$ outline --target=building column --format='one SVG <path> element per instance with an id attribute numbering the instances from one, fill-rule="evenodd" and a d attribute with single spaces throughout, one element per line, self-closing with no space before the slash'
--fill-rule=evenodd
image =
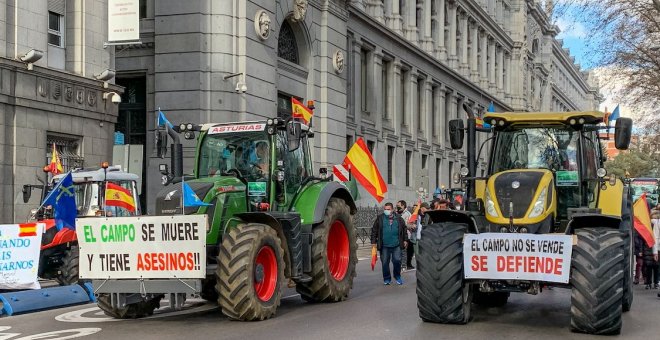
<path id="1" fill-rule="evenodd" d="M 449 4 L 448 12 L 449 24 L 449 63 L 450 67 L 455 68 L 458 66 L 457 45 L 456 39 L 457 31 L 457 8 L 455 4 Z"/>
<path id="2" fill-rule="evenodd" d="M 506 77 L 504 83 L 504 88 L 505 96 L 510 102 L 511 96 L 511 79 L 512 75 L 511 64 L 511 54 L 507 54 L 505 58 L 505 63 Z"/>
<path id="3" fill-rule="evenodd" d="M 352 4 L 353 4 L 358 8 L 364 11 L 365 10 L 365 6 L 363 0 L 350 0 Z"/>
<path id="4" fill-rule="evenodd" d="M 436 0 L 436 18 L 437 26 L 436 24 L 437 38 L 437 44 L 435 48 L 435 54 L 438 59 L 446 63 L 447 55 L 447 50 L 445 44 L 445 0 Z"/>
<path id="5" fill-rule="evenodd" d="M 426 78 L 424 86 L 425 94 L 425 98 L 424 105 L 425 103 L 425 108 L 423 116 L 423 122 L 421 130 L 423 131 L 424 138 L 428 144 L 432 144 L 432 126 L 431 119 L 434 114 L 433 101 L 433 81 L 430 76 Z"/>
<path id="6" fill-rule="evenodd" d="M 489 91 L 494 94 L 496 91 L 496 78 L 495 73 L 496 57 L 496 53 L 495 49 L 496 45 L 494 39 L 489 39 L 488 47 L 489 57 L 489 69 L 488 73 Z"/>
<path id="7" fill-rule="evenodd" d="M 496 14 L 495 19 L 497 23 L 501 26 L 503 26 L 503 1 L 501 0 L 497 0 L 496 3 Z"/>
<path id="8" fill-rule="evenodd" d="M 409 73 L 408 92 L 408 96 L 406 96 L 405 111 L 408 112 L 406 119 L 403 125 L 406 132 L 414 134 L 415 127 L 414 123 L 417 110 L 419 107 L 419 103 L 417 103 L 417 95 L 418 75 L 416 69 L 413 69 L 408 72 Z"/>
<path id="9" fill-rule="evenodd" d="M 502 47 L 500 46 L 497 50 L 497 93 L 498 97 L 503 98 L 504 94 L 504 77 L 503 79 L 504 73 L 504 51 Z"/>
<path id="10" fill-rule="evenodd" d="M 471 72 L 470 77 L 473 82 L 477 84 L 479 80 L 478 61 L 478 51 L 479 47 L 478 40 L 478 34 L 477 21 L 472 21 L 470 27 L 471 54 L 470 57 L 470 68 Z"/>
<path id="11" fill-rule="evenodd" d="M 406 0 L 406 4 L 405 8 L 406 12 L 405 16 L 406 16 L 404 31 L 405 33 L 405 37 L 411 42 L 417 44 L 418 42 L 418 38 L 419 34 L 417 26 L 416 9 L 416 0 Z"/>
<path id="12" fill-rule="evenodd" d="M 399 120 L 399 107 L 401 106 L 401 102 L 400 102 L 403 98 L 399 95 L 401 92 L 401 64 L 399 59 L 397 57 L 392 64 L 393 70 L 389 93 L 391 94 L 390 99 L 390 120 L 392 125 L 395 129 L 397 134 L 400 134 L 400 127 L 404 124 Z"/>
<path id="13" fill-rule="evenodd" d="M 438 96 L 436 100 L 436 106 L 437 106 L 435 114 L 436 114 L 435 124 L 434 128 L 436 132 L 436 137 L 435 141 L 441 144 L 445 141 L 445 125 L 448 123 L 444 121 L 444 111 L 446 106 L 445 103 L 445 88 L 444 83 L 438 87 Z"/>
<path id="14" fill-rule="evenodd" d="M 488 82 L 488 37 L 485 31 L 479 32 L 480 56 L 480 63 L 481 65 L 479 73 L 480 79 L 480 87 L 487 90 Z"/>
<path id="15" fill-rule="evenodd" d="M 495 11 L 495 7 L 496 3 L 494 2 L 497 0 L 488 0 L 488 6 L 487 11 L 489 15 L 494 16 Z"/>
<path id="16" fill-rule="evenodd" d="M 381 48 L 377 48 L 373 53 L 373 56 L 372 60 L 374 65 L 373 68 L 374 72 L 372 72 L 369 86 L 372 91 L 368 92 L 372 94 L 369 100 L 370 108 L 374 108 L 371 111 L 372 119 L 374 120 L 377 130 L 382 131 L 382 126 L 385 118 L 383 115 L 384 110 L 383 105 L 381 86 L 379 86 L 383 83 L 382 74 L 382 68 L 383 64 L 382 60 L 383 56 Z"/>
<path id="17" fill-rule="evenodd" d="M 424 26 L 423 49 L 431 54 L 433 54 L 434 49 L 432 35 L 432 21 L 431 2 L 436 0 L 424 0 L 424 5 L 422 14 L 424 19 Z"/>
<path id="18" fill-rule="evenodd" d="M 382 0 L 364 0 L 366 1 L 367 13 L 368 13 L 372 16 L 378 21 L 382 23 L 386 22 L 385 21 L 384 16 L 384 9 L 385 5 Z"/>
<path id="19" fill-rule="evenodd" d="M 402 17 L 400 11 L 400 2 L 405 0 L 385 0 L 389 2 L 389 7 L 391 11 L 391 15 L 389 21 L 389 27 L 397 33 L 403 35 L 402 30 Z"/>
<path id="20" fill-rule="evenodd" d="M 468 43 L 468 38 L 469 34 L 468 29 L 468 19 L 466 14 L 461 13 L 459 17 L 461 34 L 460 39 L 461 43 L 460 48 L 460 72 L 465 76 L 469 76 Z"/>
<path id="21" fill-rule="evenodd" d="M 361 94 L 361 69 L 362 65 L 361 60 L 361 49 L 362 45 L 359 37 L 355 37 L 352 44 L 352 51 L 348 51 L 351 53 L 352 67 L 352 74 L 348 77 L 352 77 L 353 91 L 353 104 L 352 102 L 353 114 L 356 125 L 360 124 L 362 113 L 361 107 L 362 101 Z"/>

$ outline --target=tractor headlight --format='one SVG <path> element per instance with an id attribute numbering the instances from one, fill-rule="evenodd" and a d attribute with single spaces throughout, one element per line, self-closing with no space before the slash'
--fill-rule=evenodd
<path id="1" fill-rule="evenodd" d="M 490 194 L 489 189 L 486 189 L 485 196 L 485 206 L 487 214 L 493 217 L 499 217 L 499 216 L 495 207 L 495 203 L 492 199 Z"/>
<path id="2" fill-rule="evenodd" d="M 545 208 L 545 203 L 547 195 L 547 191 L 548 189 L 547 187 L 543 189 L 543 190 L 534 204 L 533 208 L 528 217 L 532 218 L 540 216 L 543 212 Z"/>

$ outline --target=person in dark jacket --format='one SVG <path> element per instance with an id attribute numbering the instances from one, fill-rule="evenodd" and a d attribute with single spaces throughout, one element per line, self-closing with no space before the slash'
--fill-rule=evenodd
<path id="1" fill-rule="evenodd" d="M 371 234 L 371 245 L 379 250 L 382 264 L 383 280 L 385 285 L 390 285 L 392 280 L 392 276 L 390 272 L 390 261 L 392 262 L 394 279 L 398 285 L 402 285 L 403 281 L 401 275 L 401 259 L 402 249 L 406 249 L 408 241 L 405 221 L 394 210 L 393 204 L 388 202 L 384 206 L 383 213 L 378 215 L 373 224 Z"/>
<path id="2" fill-rule="evenodd" d="M 646 267 L 645 275 L 644 276 L 646 280 L 646 289 L 659 289 L 658 280 L 658 255 L 655 249 L 655 243 L 650 248 L 645 241 L 642 244 L 642 253 L 644 262 L 644 266 Z"/>

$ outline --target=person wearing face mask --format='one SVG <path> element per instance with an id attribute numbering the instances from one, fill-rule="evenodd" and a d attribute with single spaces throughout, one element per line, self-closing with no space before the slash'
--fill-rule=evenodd
<path id="1" fill-rule="evenodd" d="M 404 270 L 411 270 L 416 268 L 412 265 L 412 261 L 414 253 L 414 247 L 416 243 L 416 236 L 413 231 L 414 223 L 409 222 L 410 217 L 412 214 L 407 208 L 407 202 L 404 200 L 399 200 L 396 205 L 396 211 L 406 223 L 406 229 L 407 235 L 409 242 L 409 246 L 406 248 L 404 253 L 406 262 L 401 265 Z"/>
<path id="2" fill-rule="evenodd" d="M 383 212 L 377 216 L 373 224 L 371 234 L 371 241 L 372 247 L 376 248 L 380 253 L 383 275 L 383 281 L 385 285 L 390 285 L 392 281 L 392 275 L 390 271 L 390 262 L 392 262 L 394 279 L 398 285 L 402 285 L 403 281 L 401 274 L 401 259 L 402 249 L 406 248 L 408 244 L 407 229 L 405 221 L 394 210 L 393 204 L 388 202 L 384 205 Z"/>

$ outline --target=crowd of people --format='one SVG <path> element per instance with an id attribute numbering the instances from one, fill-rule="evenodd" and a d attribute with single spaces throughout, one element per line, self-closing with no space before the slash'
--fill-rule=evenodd
<path id="1" fill-rule="evenodd" d="M 449 200 L 437 197 L 430 203 L 422 202 L 418 209 L 417 204 L 410 208 L 405 200 L 399 200 L 396 204 L 396 210 L 393 204 L 389 202 L 384 205 L 383 212 L 378 215 L 373 223 L 371 234 L 371 244 L 380 254 L 384 285 L 390 285 L 393 279 L 399 285 L 405 284 L 401 275 L 402 270 L 414 270 L 413 259 L 418 250 L 417 242 L 421 237 L 422 226 L 428 223 L 426 214 L 427 210 L 437 210 L 456 209 Z M 393 267 L 390 272 L 390 263 Z"/>
<path id="2" fill-rule="evenodd" d="M 655 243 L 650 247 L 638 232 L 634 230 L 634 251 L 636 258 L 636 264 L 634 280 L 634 284 L 644 283 L 646 289 L 660 289 L 660 274 L 659 276 L 660 266 L 659 258 L 660 252 L 660 204 L 659 204 L 651 210 L 651 221 Z M 657 296 L 660 297 L 660 292 Z"/>

